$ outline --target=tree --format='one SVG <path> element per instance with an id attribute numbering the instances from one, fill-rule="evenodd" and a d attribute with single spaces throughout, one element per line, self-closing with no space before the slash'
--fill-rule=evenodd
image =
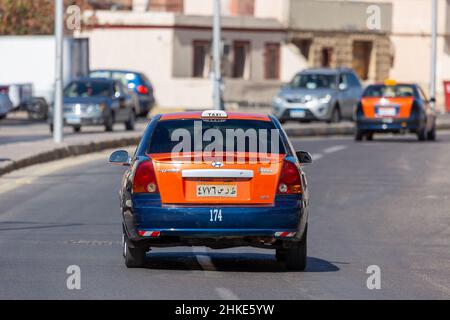
<path id="1" fill-rule="evenodd" d="M 54 33 L 54 6 L 55 0 L 0 0 L 0 35 L 49 35 Z M 65 5 L 67 6 L 75 4 L 80 6 L 83 10 L 89 8 L 88 0 L 65 0 Z"/>

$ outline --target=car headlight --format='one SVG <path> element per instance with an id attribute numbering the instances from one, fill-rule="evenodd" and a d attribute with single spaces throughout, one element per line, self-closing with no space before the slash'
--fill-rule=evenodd
<path id="1" fill-rule="evenodd" d="M 273 103 L 276 105 L 282 104 L 284 101 L 284 99 L 282 97 L 278 96 L 274 98 Z"/>
<path id="2" fill-rule="evenodd" d="M 326 97 L 321 97 L 319 100 L 320 103 L 325 104 L 329 103 L 331 100 L 332 96 L 328 94 L 329 95 L 324 96 Z"/>

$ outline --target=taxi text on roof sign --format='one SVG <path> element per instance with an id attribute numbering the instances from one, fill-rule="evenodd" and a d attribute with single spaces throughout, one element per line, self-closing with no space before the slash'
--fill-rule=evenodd
<path id="1" fill-rule="evenodd" d="M 218 110 L 207 110 L 202 113 L 202 118 L 207 119 L 226 119 L 228 118 L 228 114 L 224 111 Z"/>

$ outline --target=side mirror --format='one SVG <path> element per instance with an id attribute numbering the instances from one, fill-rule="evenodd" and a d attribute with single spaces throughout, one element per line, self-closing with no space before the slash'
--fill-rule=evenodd
<path id="1" fill-rule="evenodd" d="M 112 153 L 109 159 L 109 163 L 114 165 L 121 166 L 130 166 L 130 161 L 131 159 L 127 151 L 121 150 Z"/>
<path id="2" fill-rule="evenodd" d="M 307 152 L 303 151 L 299 151 L 297 152 L 296 153 L 297 157 L 300 163 L 300 164 L 304 165 L 308 164 L 312 164 L 313 162 L 313 160 L 311 154 Z"/>

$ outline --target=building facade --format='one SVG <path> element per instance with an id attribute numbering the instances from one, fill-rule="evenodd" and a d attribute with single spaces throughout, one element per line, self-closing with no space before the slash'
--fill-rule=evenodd
<path id="1" fill-rule="evenodd" d="M 390 77 L 403 81 L 417 82 L 426 89 L 429 81 L 430 59 L 431 2 L 422 0 L 370 0 L 222 0 L 223 52 L 222 71 L 224 75 L 225 99 L 229 104 L 250 105 L 268 105 L 281 84 L 289 81 L 298 71 L 310 67 L 352 67 L 366 83 L 383 80 Z M 158 103 L 162 107 L 204 108 L 211 107 L 212 83 L 210 79 L 213 0 L 122 0 L 120 8 L 132 8 L 128 10 L 97 10 L 85 12 L 84 30 L 78 35 L 90 38 L 91 56 L 91 68 L 109 68 L 132 69 L 142 71 L 154 82 Z M 443 68 L 449 63 L 448 52 L 447 20 L 449 8 L 448 0 L 439 0 L 439 16 L 440 20 L 438 85 L 447 75 Z"/>

